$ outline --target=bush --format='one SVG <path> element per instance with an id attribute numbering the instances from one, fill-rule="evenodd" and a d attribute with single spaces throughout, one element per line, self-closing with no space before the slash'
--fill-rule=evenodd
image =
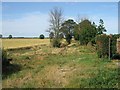
<path id="1" fill-rule="evenodd" d="M 3 48 L 2 51 L 2 65 L 3 67 L 9 65 L 10 63 L 10 62 L 7 57 L 7 53 Z"/>
<path id="2" fill-rule="evenodd" d="M 60 47 L 61 43 L 59 39 L 53 39 L 52 44 L 53 47 Z"/>
<path id="3" fill-rule="evenodd" d="M 112 59 L 119 59 L 120 61 L 120 54 L 117 53 L 112 55 Z"/>
<path id="4" fill-rule="evenodd" d="M 117 43 L 117 39 L 116 35 L 112 35 L 111 38 L 112 36 L 111 41 L 111 56 L 112 58 L 114 54 L 116 54 L 117 49 L 116 45 Z"/>
<path id="5" fill-rule="evenodd" d="M 101 58 L 108 57 L 109 53 L 109 36 L 108 36 L 105 34 L 101 35 L 99 35 L 96 37 L 97 51 L 98 57 Z"/>
<path id="6" fill-rule="evenodd" d="M 66 41 L 69 43 L 67 44 L 71 44 L 72 35 L 68 34 L 66 36 Z"/>
<path id="7" fill-rule="evenodd" d="M 42 33 L 39 37 L 40 39 L 44 39 L 45 37 Z"/>
<path id="8" fill-rule="evenodd" d="M 118 59 L 116 58 L 117 56 L 119 60 L 119 55 L 116 53 L 117 49 L 116 45 L 117 41 L 117 39 L 119 36 L 119 34 L 111 35 L 107 36 L 109 35 L 102 34 L 104 35 L 100 35 L 96 37 L 97 50 L 98 56 L 99 58 L 104 57 L 108 56 L 106 57 L 108 57 L 109 53 L 109 37 L 110 39 L 110 56 L 111 58 L 115 58 Z"/>
<path id="9" fill-rule="evenodd" d="M 79 38 L 81 46 L 82 45 L 87 45 L 89 41 L 90 42 L 93 38 L 94 39 L 97 33 L 97 30 L 96 29 L 89 20 L 85 19 L 87 20 L 83 20 L 80 24 L 80 33 Z"/>
<path id="10" fill-rule="evenodd" d="M 88 80 L 88 84 L 90 88 L 117 88 L 118 78 L 119 80 L 118 73 L 118 69 L 113 69 L 112 71 L 106 70 L 99 70 L 97 75 L 96 75 L 93 77 L 89 79 Z"/>

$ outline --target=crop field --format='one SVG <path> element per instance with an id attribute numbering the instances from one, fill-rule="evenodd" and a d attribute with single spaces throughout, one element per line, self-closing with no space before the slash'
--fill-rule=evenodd
<path id="1" fill-rule="evenodd" d="M 47 39 L 42 40 L 44 39 L 2 39 L 2 44 L 5 49 L 14 48 L 24 47 L 36 45 L 45 44 L 49 44 L 49 41 L 51 40 Z"/>
<path id="2" fill-rule="evenodd" d="M 101 59 L 97 57 L 97 55 L 95 47 L 91 46 L 80 46 L 77 42 L 75 43 L 73 42 L 69 45 L 65 47 L 61 48 L 54 48 L 49 46 L 49 40 L 47 39 L 40 40 L 40 39 L 14 39 L 6 40 L 8 39 L 4 40 L 3 41 L 3 45 L 6 49 L 9 48 L 16 48 L 21 46 L 25 46 L 32 45 L 34 46 L 33 47 L 29 49 L 15 50 L 8 51 L 8 57 L 14 58 L 13 59 L 9 67 L 8 71 L 4 73 L 3 74 L 2 79 L 3 77 L 2 84 L 3 88 L 54 88 L 118 88 L 118 61 L 116 60 L 110 61 L 106 59 Z M 35 46 L 33 45 L 37 45 L 38 46 Z"/>

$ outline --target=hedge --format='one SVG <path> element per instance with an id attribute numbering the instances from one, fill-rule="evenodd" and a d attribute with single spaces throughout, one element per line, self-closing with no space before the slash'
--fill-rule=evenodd
<path id="1" fill-rule="evenodd" d="M 109 46 L 108 48 L 109 44 L 109 36 L 108 36 L 104 34 L 103 35 L 99 35 L 96 37 L 97 51 L 98 57 L 101 58 L 108 57 L 109 53 Z"/>
<path id="2" fill-rule="evenodd" d="M 119 34 L 111 35 L 101 34 L 103 35 L 99 35 L 96 37 L 96 41 L 97 47 L 96 46 L 97 50 L 97 53 L 99 58 L 102 58 L 107 57 L 108 59 L 109 53 L 109 37 L 110 39 L 110 58 L 113 58 L 117 53 L 116 54 L 117 49 L 116 45 L 117 41 L 117 39 L 119 36 Z"/>

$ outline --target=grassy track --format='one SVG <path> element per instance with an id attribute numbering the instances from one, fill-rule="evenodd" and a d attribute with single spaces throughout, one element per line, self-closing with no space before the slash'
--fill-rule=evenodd
<path id="1" fill-rule="evenodd" d="M 51 87 L 55 88 L 57 87 L 84 88 L 110 88 L 117 88 L 118 86 L 118 61 L 109 61 L 104 59 L 100 59 L 98 58 L 94 48 L 92 47 L 84 46 L 80 46 L 76 44 L 77 45 L 71 45 L 70 47 L 60 48 L 53 48 L 46 45 L 42 46 L 40 46 L 40 45 L 35 48 L 28 50 L 9 51 L 8 55 L 12 57 L 13 57 L 12 65 L 7 73 L 3 75 L 3 87 L 7 87 L 8 88 L 13 87 L 24 88 L 28 88 Z"/>

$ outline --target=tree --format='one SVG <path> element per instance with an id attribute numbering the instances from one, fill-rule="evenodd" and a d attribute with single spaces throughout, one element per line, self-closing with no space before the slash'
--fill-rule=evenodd
<path id="1" fill-rule="evenodd" d="M 73 31 L 74 37 L 74 39 L 78 41 L 80 37 L 80 28 L 79 24 L 76 24 L 74 28 L 74 33 Z"/>
<path id="2" fill-rule="evenodd" d="M 42 33 L 39 37 L 40 39 L 44 39 L 45 37 Z"/>
<path id="3" fill-rule="evenodd" d="M 92 24 L 91 23 L 88 19 L 85 19 L 84 21 L 83 19 L 81 23 L 79 23 L 80 31 L 80 36 L 79 37 L 80 43 L 84 45 L 84 44 L 87 45 L 88 43 L 89 42 L 93 40 L 91 39 L 94 39 L 97 33 L 96 27 Z"/>
<path id="4" fill-rule="evenodd" d="M 98 28 L 97 29 L 97 34 L 99 35 L 104 33 L 102 32 L 106 32 L 107 31 L 104 26 L 104 21 L 101 19 L 100 19 Z"/>
<path id="5" fill-rule="evenodd" d="M 64 38 L 64 34 L 62 33 L 60 33 L 59 38 L 62 39 Z"/>
<path id="6" fill-rule="evenodd" d="M 75 20 L 69 19 L 63 23 L 62 24 L 61 30 L 65 36 L 66 40 L 68 43 L 69 45 L 71 42 L 71 41 L 73 34 L 74 28 L 76 24 L 74 21 Z"/>
<path id="7" fill-rule="evenodd" d="M 0 34 L 0 38 L 2 38 L 2 34 Z"/>
<path id="8" fill-rule="evenodd" d="M 11 39 L 12 38 L 12 34 L 11 36 L 10 34 L 8 38 Z"/>
<path id="9" fill-rule="evenodd" d="M 51 31 L 54 35 L 51 41 L 54 47 L 59 47 L 61 39 L 59 38 L 61 25 L 63 20 L 62 11 L 60 8 L 54 7 L 56 8 L 53 8 L 50 12 L 50 21 L 49 19 L 50 25 L 49 31 L 51 34 Z M 57 42 L 57 43 L 56 44 L 56 42 Z"/>
<path id="10" fill-rule="evenodd" d="M 54 33 L 52 32 L 51 31 L 49 35 L 50 39 L 53 39 L 54 37 Z"/>

